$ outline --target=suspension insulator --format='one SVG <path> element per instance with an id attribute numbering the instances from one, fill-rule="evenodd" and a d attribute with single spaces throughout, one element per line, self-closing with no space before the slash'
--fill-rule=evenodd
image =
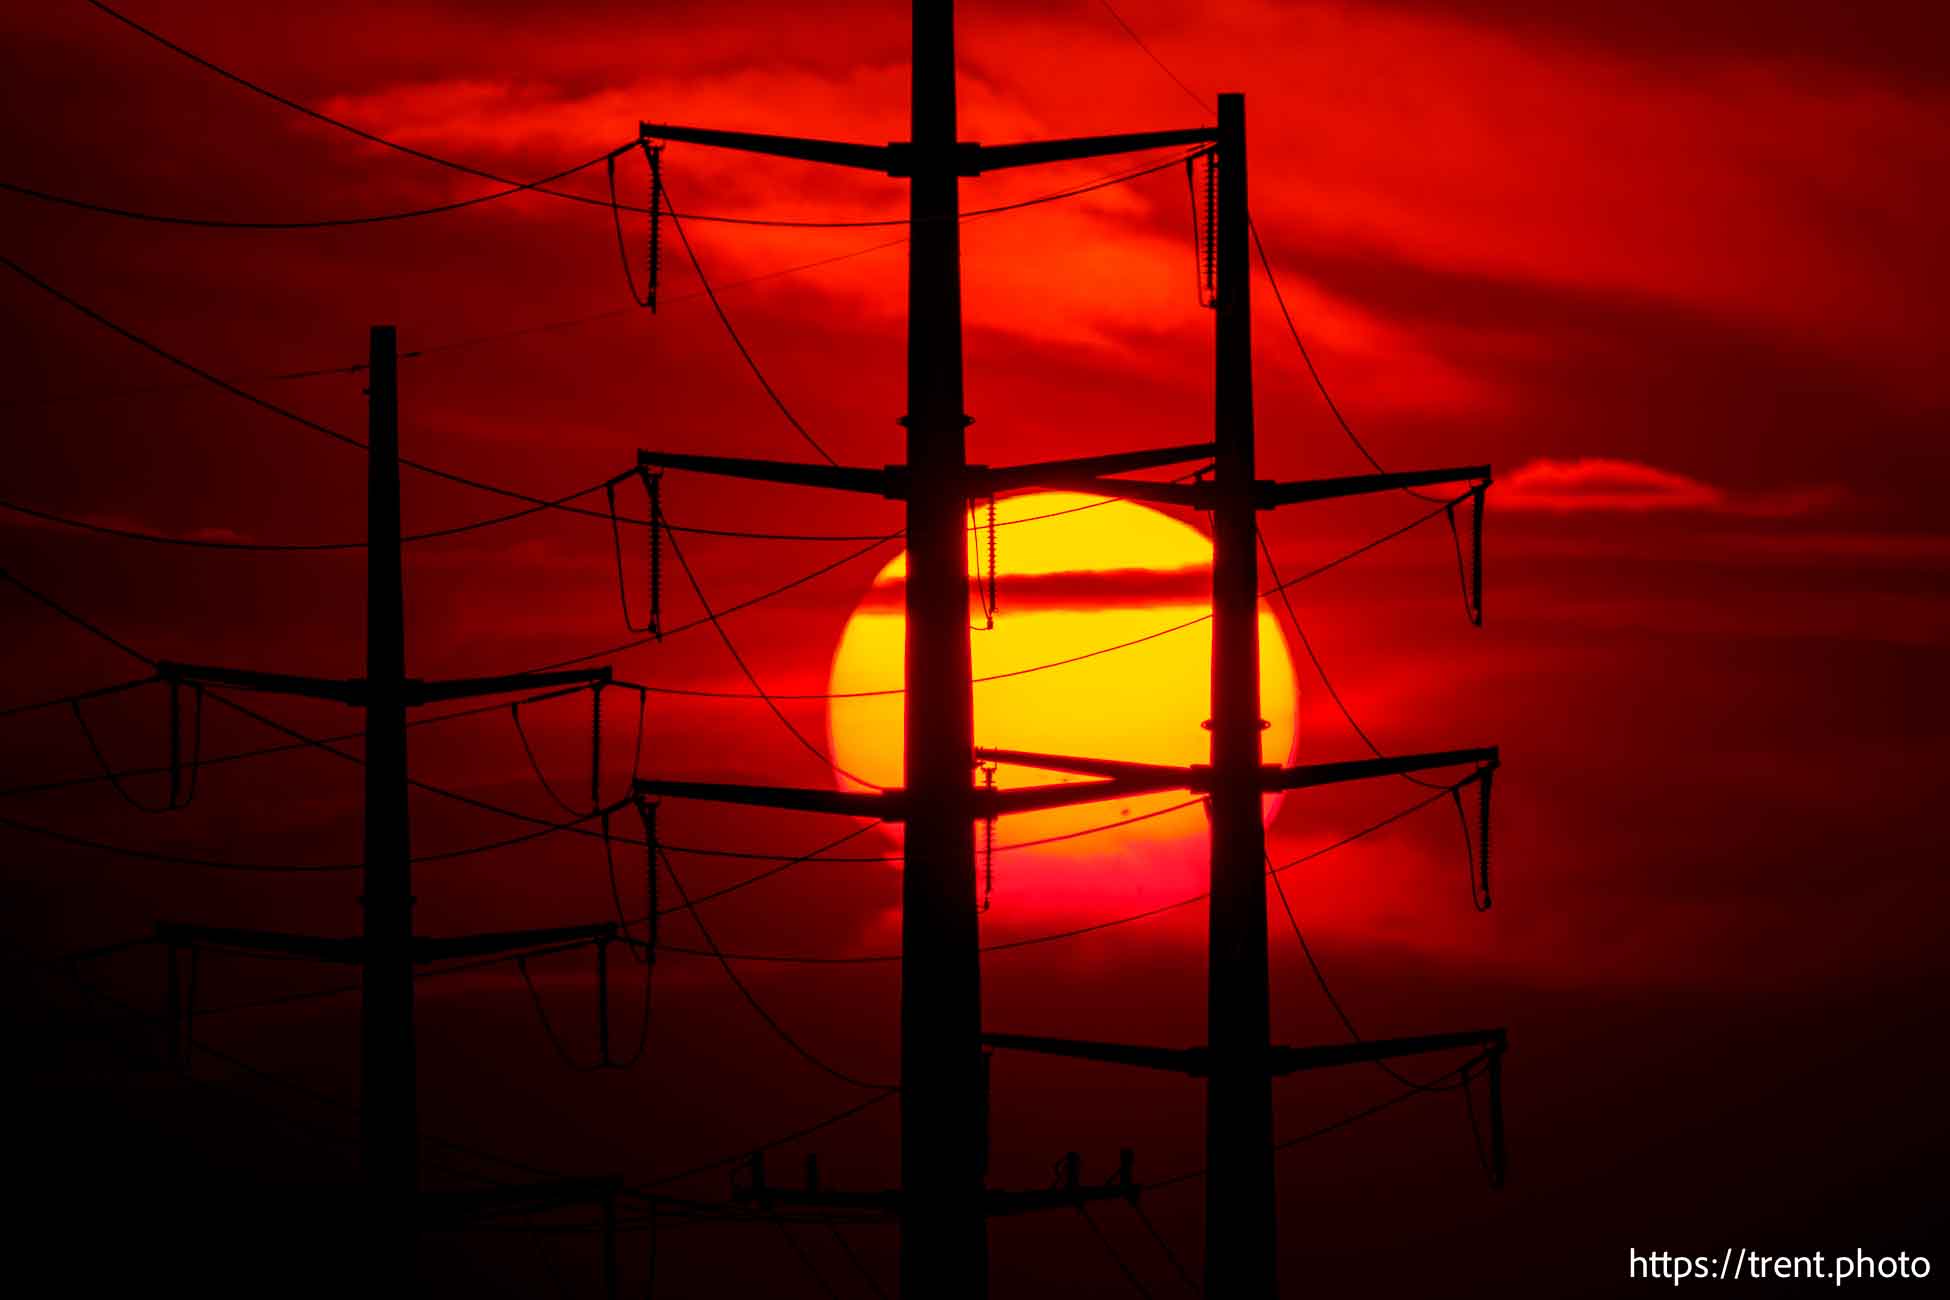
<path id="1" fill-rule="evenodd" d="M 996 506 L 995 496 L 991 495 L 987 501 L 988 599 L 988 620 L 991 627 L 997 607 L 997 558 L 998 552 Z"/>
<path id="2" fill-rule="evenodd" d="M 649 168 L 649 217 L 647 243 L 647 273 L 646 304 L 653 314 L 656 312 L 660 272 L 661 233 L 664 193 L 661 180 L 661 157 L 663 145 L 652 146 L 645 143 L 644 149 Z"/>
<path id="3" fill-rule="evenodd" d="M 1218 159 L 1216 151 L 1208 151 L 1203 155 L 1205 159 L 1204 208 L 1200 254 L 1201 276 L 1201 304 L 1210 307 L 1217 306 L 1218 243 L 1217 230 L 1218 202 Z"/>
<path id="4" fill-rule="evenodd" d="M 1472 542 L 1472 621 L 1475 626 L 1483 626 L 1483 523 L 1488 484 L 1483 484 L 1472 493 L 1472 518 L 1471 522 Z"/>
<path id="5" fill-rule="evenodd" d="M 984 820 L 984 877 L 983 896 L 980 910 L 983 914 L 989 911 L 992 903 L 994 877 L 993 868 L 993 858 L 995 847 L 995 829 L 996 819 L 992 812 Z M 990 796 L 990 804 L 992 808 L 996 776 L 996 764 L 990 763 L 982 766 L 984 787 Z"/>

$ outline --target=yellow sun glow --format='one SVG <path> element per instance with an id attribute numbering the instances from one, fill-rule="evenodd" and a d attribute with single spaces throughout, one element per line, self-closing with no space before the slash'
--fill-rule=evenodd
<path id="1" fill-rule="evenodd" d="M 1041 671 L 1008 675 L 1146 636 L 1209 613 L 1211 540 L 1197 529 L 1147 506 L 1074 493 L 1046 492 L 1010 497 L 998 503 L 1001 592 L 993 630 L 971 631 L 977 745 L 1172 764 L 1209 761 L 1210 620 L 1123 648 Z M 1138 821 L 1191 795 L 1167 793 L 1011 816 L 996 826 L 997 847 L 1122 822 L 1112 830 L 996 855 L 997 894 L 1057 901 L 1063 896 L 1150 892 L 1161 873 L 1186 882 L 1203 876 L 1205 819 L 1198 806 Z M 904 655 L 904 551 L 885 566 L 847 624 L 833 659 L 829 690 L 837 695 L 900 686 Z M 902 695 L 832 699 L 828 719 L 838 765 L 881 784 L 899 784 L 902 772 Z M 1264 762 L 1289 760 L 1297 730 L 1295 676 L 1285 637 L 1264 601 L 1259 616 Z M 1003 766 L 995 778 L 1001 787 L 1081 779 Z M 970 569 L 987 573 L 988 531 L 983 526 L 970 534 Z M 979 629 L 985 620 L 971 592 L 970 621 Z"/>

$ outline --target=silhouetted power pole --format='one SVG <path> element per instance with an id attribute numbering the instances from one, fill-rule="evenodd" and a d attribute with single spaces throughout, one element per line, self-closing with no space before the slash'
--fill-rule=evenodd
<path id="1" fill-rule="evenodd" d="M 644 123 L 643 139 L 696 143 L 881 172 L 910 181 L 907 463 L 879 470 L 642 452 L 641 464 L 869 493 L 907 502 L 905 773 L 902 788 L 885 792 L 845 792 L 652 781 L 639 783 L 644 795 L 683 795 L 884 818 L 904 824 L 900 1194 L 902 1294 L 946 1299 L 986 1294 L 986 1217 L 996 1206 L 984 1186 L 984 1084 L 973 824 L 997 811 L 1056 806 L 1103 796 L 1067 786 L 998 792 L 975 788 L 967 590 L 966 503 L 1015 488 L 1064 485 L 1110 472 L 1189 461 L 1209 454 L 1209 444 L 998 470 L 965 462 L 958 213 L 959 178 L 1006 168 L 1211 141 L 1209 128 L 991 147 L 958 139 L 952 7 L 945 0 L 915 0 L 910 141 L 879 146 Z"/>
<path id="2" fill-rule="evenodd" d="M 303 956 L 361 968 L 360 1144 L 368 1204 L 383 1239 L 405 1246 L 419 1221 L 449 1223 L 463 1206 L 451 1196 L 423 1205 L 420 1184 L 414 1001 L 416 964 L 591 942 L 601 948 L 619 937 L 615 922 L 435 938 L 414 935 L 407 743 L 408 707 L 516 692 L 599 688 L 612 679 L 609 667 L 432 681 L 407 677 L 405 652 L 396 333 L 391 325 L 371 329 L 368 399 L 369 432 L 366 677 L 337 679 L 168 662 L 157 667 L 165 680 L 329 700 L 363 709 L 366 715 L 363 819 L 362 936 L 335 938 L 272 931 L 175 923 L 158 925 L 158 938 L 170 949 L 171 1056 L 185 1061 L 188 1038 L 181 1036 L 195 1009 L 183 1006 L 174 952 L 207 944 Z M 569 1180 L 507 1192 L 497 1204 L 543 1205 L 593 1199 L 611 1205 L 617 1185 L 606 1180 Z"/>
<path id="3" fill-rule="evenodd" d="M 1317 1048 L 1275 1048 L 1270 1039 L 1265 843 L 1262 800 L 1269 792 L 1463 765 L 1477 768 L 1456 786 L 1487 780 L 1500 760 L 1494 747 L 1284 768 L 1263 765 L 1258 642 L 1258 513 L 1281 505 L 1464 481 L 1477 502 L 1491 480 L 1488 465 L 1279 484 L 1256 478 L 1252 374 L 1250 240 L 1244 99 L 1239 94 L 1222 94 L 1212 164 L 1217 167 L 1216 294 L 1215 452 L 1210 483 L 1129 486 L 1121 493 L 1211 512 L 1214 543 L 1210 766 L 1177 769 L 1105 760 L 978 748 L 984 760 L 1096 775 L 1131 789 L 1204 791 L 1209 795 L 1210 869 L 1207 1047 L 1177 1050 L 1008 1034 L 985 1034 L 988 1045 L 1171 1070 L 1206 1077 L 1206 1295 L 1227 1300 L 1271 1300 L 1276 1294 L 1277 1215 L 1273 1157 L 1272 1077 L 1297 1070 L 1475 1046 L 1489 1062 L 1495 1177 L 1501 1178 L 1501 1029 Z"/>

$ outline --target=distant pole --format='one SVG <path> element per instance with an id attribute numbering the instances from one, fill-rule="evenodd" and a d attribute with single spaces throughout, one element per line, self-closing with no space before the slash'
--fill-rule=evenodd
<path id="1" fill-rule="evenodd" d="M 1259 689 L 1257 528 L 1245 122 L 1243 95 L 1219 95 L 1217 161 L 1219 173 L 1216 339 L 1213 610 L 1210 843 L 1208 1019 L 1211 1067 L 1207 1090 L 1207 1141 L 1205 1294 L 1215 1300 L 1271 1300 L 1275 1295 L 1275 1231 L 1264 829 L 1259 781 L 1262 733 Z"/>
<path id="2" fill-rule="evenodd" d="M 904 839 L 901 1041 L 901 1295 L 932 1300 L 987 1295 L 987 1249 L 983 1199 L 981 1010 L 973 820 L 973 725 L 967 594 L 965 439 L 961 326 L 954 12 L 951 0 L 915 0 L 912 11 L 910 274 L 906 435 L 910 490 L 907 508 L 905 783 L 912 809 Z"/>
<path id="3" fill-rule="evenodd" d="M 363 1171 L 373 1210 L 401 1229 L 409 1223 L 419 1187 L 412 939 L 412 893 L 408 809 L 405 666 L 398 417 L 396 329 L 390 325 L 371 329 L 369 380 L 367 631 L 361 1046 L 361 1121 Z"/>

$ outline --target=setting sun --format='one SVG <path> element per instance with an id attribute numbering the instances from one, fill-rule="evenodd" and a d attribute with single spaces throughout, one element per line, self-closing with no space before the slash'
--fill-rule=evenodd
<path id="1" fill-rule="evenodd" d="M 998 502 L 998 596 L 993 628 L 986 630 L 981 598 L 970 590 L 976 741 L 981 746 L 1176 764 L 1209 761 L 1209 631 L 1211 540 L 1197 529 L 1145 505 L 1068 492 L 1040 492 Z M 1192 796 L 1177 791 L 1011 816 L 997 824 L 997 848 L 1123 823 L 1115 829 L 997 854 L 997 900 L 1026 891 L 1044 903 L 1087 892 L 1094 899 L 1171 879 L 1201 880 L 1206 821 L 1198 806 L 1149 817 Z M 899 686 L 903 664 L 905 554 L 889 561 L 854 610 L 835 653 L 828 689 L 838 696 Z M 901 782 L 902 699 L 898 693 L 832 699 L 829 720 L 838 765 L 876 783 Z M 1296 685 L 1287 642 L 1263 602 L 1259 620 L 1265 762 L 1289 759 L 1296 734 Z M 1002 766 L 994 778 L 1000 787 L 1083 779 Z M 970 535 L 970 571 L 987 574 L 988 532 L 984 520 Z M 1089 652 L 1137 641 L 1108 654 Z"/>

